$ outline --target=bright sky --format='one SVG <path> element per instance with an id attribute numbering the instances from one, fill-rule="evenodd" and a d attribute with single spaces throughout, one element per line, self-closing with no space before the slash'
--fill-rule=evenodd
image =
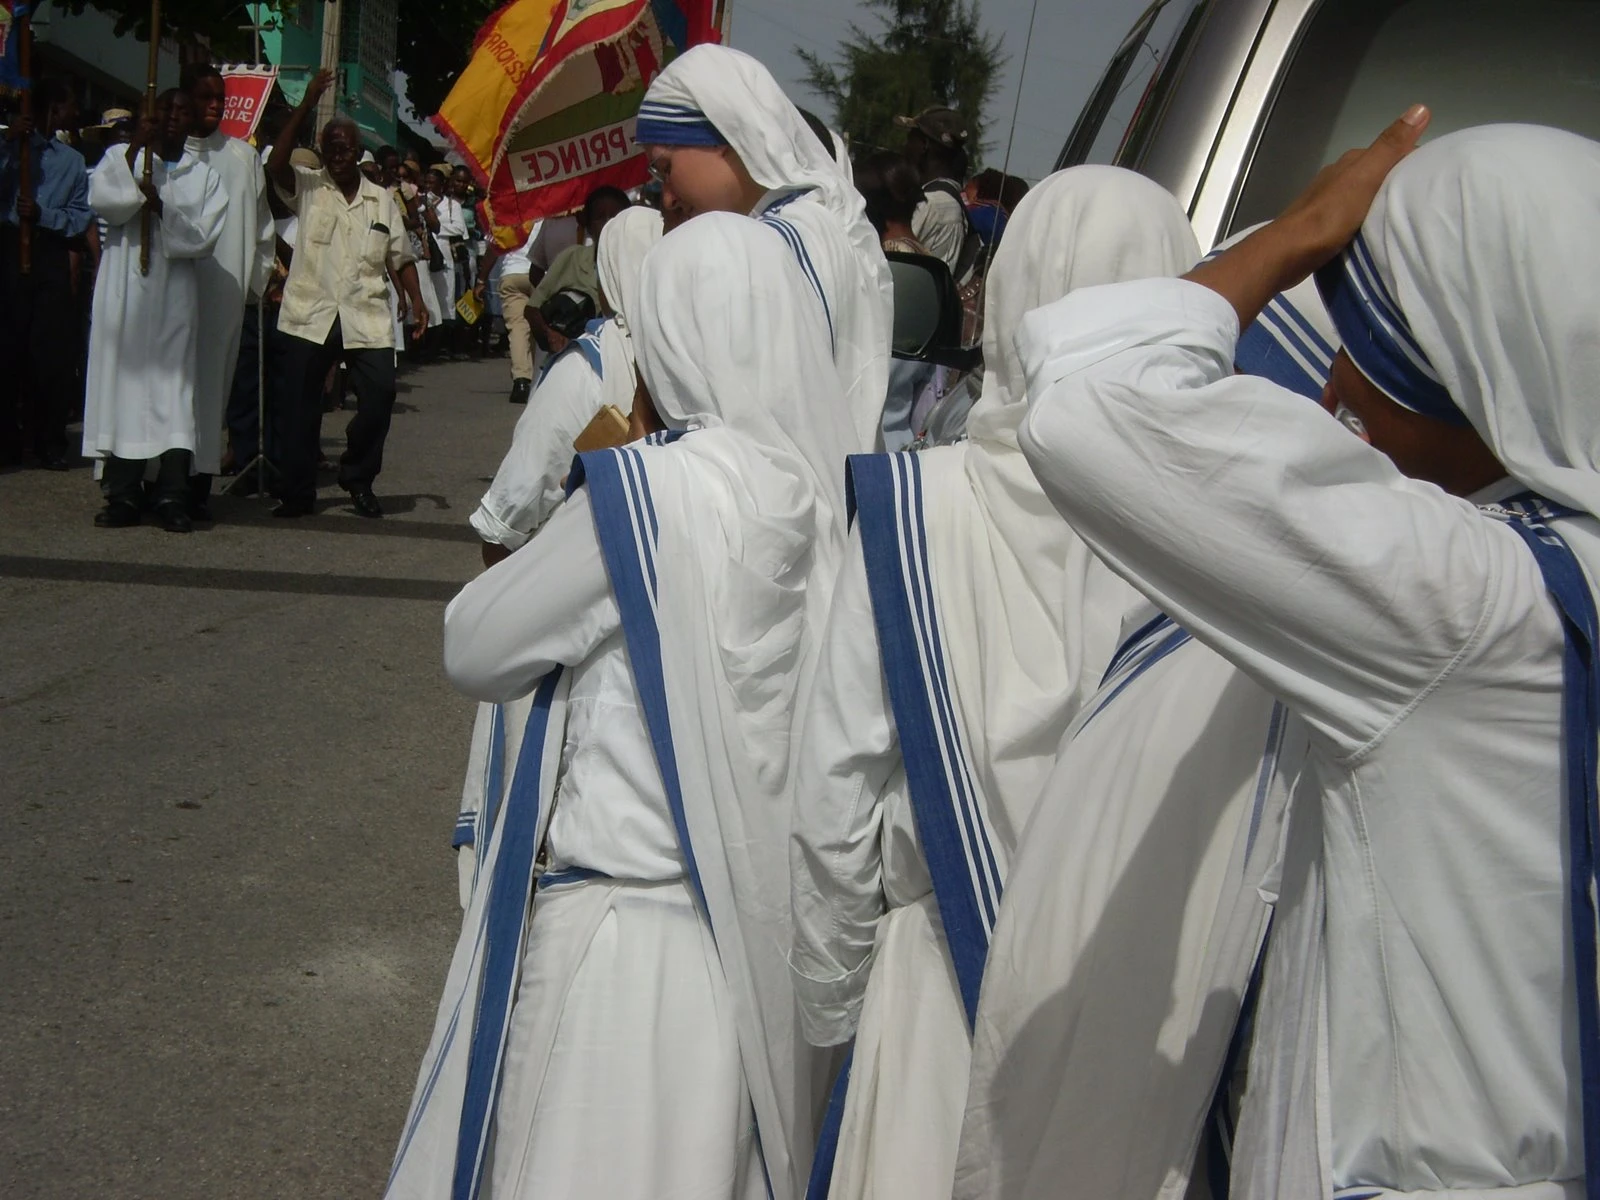
<path id="1" fill-rule="evenodd" d="M 1149 0 L 1039 0 L 1031 51 L 1027 57 L 1022 99 L 1011 156 L 1011 172 L 1035 181 L 1049 172 L 1081 107 L 1111 55 Z M 819 97 L 803 86 L 803 67 L 794 51 L 797 45 L 832 59 L 853 20 L 873 34 L 880 28 L 876 15 L 847 0 L 728 0 L 732 8 L 731 44 L 763 60 L 796 102 L 830 117 Z M 979 0 L 980 17 L 987 31 L 1001 36 L 1007 61 L 986 121 L 987 164 L 999 166 L 1006 150 L 1033 0 Z"/>

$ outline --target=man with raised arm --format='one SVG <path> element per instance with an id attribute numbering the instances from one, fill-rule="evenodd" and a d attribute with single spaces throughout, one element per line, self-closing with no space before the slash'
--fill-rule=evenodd
<path id="1" fill-rule="evenodd" d="M 278 324 L 284 337 L 286 397 L 277 419 L 283 475 L 276 517 L 295 518 L 314 510 L 323 384 L 332 365 L 344 361 L 358 404 L 339 463 L 339 482 L 362 517 L 382 517 L 383 509 L 373 492 L 396 396 L 394 337 L 386 283 L 392 273 L 414 316 L 413 339 L 420 339 L 430 323 L 401 214 L 390 192 L 366 179 L 359 170 L 360 132 L 350 119 L 336 116 L 320 132 L 322 168 L 293 167 L 290 156 L 334 75 L 321 71 L 275 142 L 267 164 L 268 178 L 299 220 L 299 235 Z"/>

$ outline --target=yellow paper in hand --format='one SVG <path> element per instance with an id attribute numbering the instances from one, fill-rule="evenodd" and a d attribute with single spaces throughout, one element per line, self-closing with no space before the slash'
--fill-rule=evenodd
<path id="1" fill-rule="evenodd" d="M 455 311 L 467 325 L 474 325 L 482 316 L 485 310 L 485 305 L 474 292 L 469 290 L 462 295 L 455 305 Z"/>

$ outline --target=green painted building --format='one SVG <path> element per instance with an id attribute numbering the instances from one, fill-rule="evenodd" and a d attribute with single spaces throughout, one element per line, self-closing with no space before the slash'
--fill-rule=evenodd
<path id="1" fill-rule="evenodd" d="M 357 122 L 368 148 L 395 143 L 398 132 L 398 104 L 394 89 L 397 25 L 397 0 L 339 0 L 335 6 L 324 0 L 269 0 L 255 5 L 257 22 L 275 27 L 262 35 L 265 59 L 279 67 L 280 86 L 291 103 L 298 103 L 321 60 L 325 22 L 330 9 L 337 9 L 340 25 L 337 109 Z"/>

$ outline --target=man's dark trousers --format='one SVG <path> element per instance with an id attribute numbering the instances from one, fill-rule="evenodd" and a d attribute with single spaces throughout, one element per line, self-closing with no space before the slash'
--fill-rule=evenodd
<path id="1" fill-rule="evenodd" d="M 369 490 L 381 470 L 384 445 L 392 417 L 396 393 L 394 349 L 347 350 L 343 347 L 340 321 L 336 318 L 327 340 L 320 345 L 294 335 L 282 334 L 284 394 L 275 422 L 282 474 L 278 494 L 285 502 L 310 504 L 314 500 L 324 385 L 330 369 L 342 359 L 359 405 L 347 429 L 346 448 L 339 461 L 339 484 L 348 491 Z"/>
<path id="2" fill-rule="evenodd" d="M 19 228 L 12 224 L 0 224 L 0 365 L 0 456 L 17 457 L 27 449 L 46 461 L 60 461 L 67 451 L 66 424 L 75 384 L 81 317 L 71 289 L 71 270 L 67 241 L 55 233 L 35 227 L 32 237 L 31 272 L 25 276 L 20 269 Z"/>

